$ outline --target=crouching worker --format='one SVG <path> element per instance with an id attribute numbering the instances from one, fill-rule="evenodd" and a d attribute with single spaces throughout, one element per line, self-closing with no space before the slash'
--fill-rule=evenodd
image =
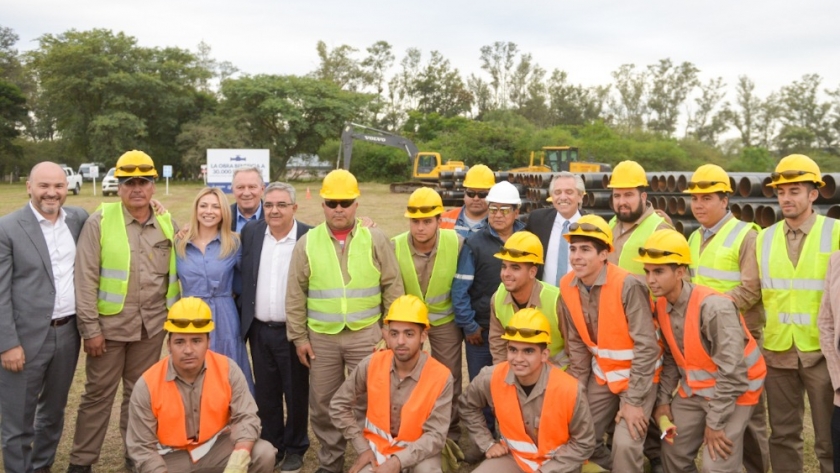
<path id="1" fill-rule="evenodd" d="M 167 344 L 170 354 L 147 370 L 136 383 L 130 401 L 126 444 L 129 456 L 134 460 L 137 473 L 175 473 L 205 471 L 216 471 L 228 473 L 270 473 L 274 468 L 276 449 L 268 442 L 260 439 L 261 428 L 256 406 L 240 367 L 228 358 L 209 350 L 209 336 L 214 327 L 210 307 L 198 297 L 181 298 L 170 310 L 164 328 L 169 334 Z"/>
<path id="2" fill-rule="evenodd" d="M 724 472 L 741 471 L 744 433 L 762 391 L 766 370 L 765 362 L 757 345 L 732 299 L 708 287 L 684 281 L 691 260 L 689 246 L 682 234 L 669 229 L 654 232 L 640 249 L 636 262 L 643 263 L 649 288 L 657 298 L 656 313 L 666 344 L 663 370 L 660 381 L 654 418 L 661 424 L 671 421 L 676 427 L 676 436 L 669 436 L 661 447 L 665 471 L 696 472 L 695 459 L 702 444 L 707 445 L 702 454 L 703 472 Z M 671 396 L 676 387 L 679 393 Z"/>
<path id="3" fill-rule="evenodd" d="M 507 361 L 482 369 L 479 375 L 472 381 L 460 400 L 460 412 L 470 434 L 487 458 L 473 473 L 524 472 L 530 473 L 537 471 L 544 473 L 577 472 L 592 454 L 596 444 L 593 424 L 583 387 L 577 380 L 549 362 L 552 329 L 546 317 L 538 309 L 526 308 L 515 313 L 506 327 L 502 338 L 507 341 Z M 503 439 L 497 443 L 487 428 L 482 408 L 489 405 L 494 410 Z"/>
<path id="4" fill-rule="evenodd" d="M 335 394 L 330 405 L 330 414 L 336 427 L 353 446 L 358 456 L 349 473 L 365 472 L 390 473 L 409 471 L 417 473 L 441 472 L 441 455 L 449 428 L 452 408 L 453 379 L 450 370 L 421 349 L 426 339 L 429 326 L 428 309 L 423 301 L 412 295 L 404 295 L 393 301 L 385 318 L 387 350 L 377 351 L 361 361 Z M 359 427 L 355 414 L 357 408 L 365 411 L 364 429 Z"/>

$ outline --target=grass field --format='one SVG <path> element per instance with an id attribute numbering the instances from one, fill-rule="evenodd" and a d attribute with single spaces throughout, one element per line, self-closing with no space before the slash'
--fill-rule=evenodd
<path id="1" fill-rule="evenodd" d="M 387 236 L 391 237 L 409 228 L 403 214 L 407 199 L 406 194 L 391 194 L 387 185 L 377 184 L 362 184 L 358 215 L 371 217 Z M 62 472 L 66 469 L 75 425 L 76 411 L 84 386 L 84 356 L 82 352 L 66 412 L 65 428 L 55 464 L 51 470 L 55 473 Z M 197 183 L 188 184 L 182 183 L 170 184 L 169 195 L 165 195 L 165 184 L 159 183 L 155 197 L 173 214 L 176 221 L 181 224 L 188 221 L 194 196 L 203 185 Z M 111 416 L 109 429 L 100 460 L 94 468 L 96 472 L 124 472 L 122 443 L 118 426 L 120 393 L 118 393 Z M 296 183 L 298 207 L 297 216 L 299 220 L 314 225 L 323 222 L 323 215 L 318 194 L 320 183 Z M 0 184 L 0 215 L 5 215 L 25 205 L 28 199 L 24 184 Z M 80 206 L 92 213 L 100 203 L 117 201 L 119 197 L 101 197 L 101 186 L 97 191 L 97 196 L 93 196 L 90 182 L 85 184 L 79 196 L 68 195 L 65 205 Z M 806 412 L 805 424 L 805 472 L 819 472 L 813 452 L 813 432 L 810 419 L 810 412 Z M 310 431 L 311 447 L 306 456 L 302 473 L 312 473 L 318 468 L 315 452 L 318 447 L 317 441 Z M 351 465 L 355 456 L 351 446 L 348 450 L 346 468 Z M 306 198 L 308 188 L 311 194 L 311 199 Z M 464 367 L 464 378 L 466 379 L 466 361 Z M 465 465 L 461 471 L 470 471 Z"/>

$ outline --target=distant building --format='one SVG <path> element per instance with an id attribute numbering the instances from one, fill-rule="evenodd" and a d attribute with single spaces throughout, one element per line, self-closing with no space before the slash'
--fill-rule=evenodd
<path id="1" fill-rule="evenodd" d="M 322 161 L 318 155 L 311 154 L 304 154 L 291 157 L 288 162 L 286 168 L 286 180 L 306 180 L 308 179 L 319 180 L 325 177 L 334 167 L 332 163 L 326 161 Z"/>

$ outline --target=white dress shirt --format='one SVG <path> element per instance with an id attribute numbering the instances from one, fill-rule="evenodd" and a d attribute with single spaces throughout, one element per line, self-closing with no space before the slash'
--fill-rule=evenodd
<path id="1" fill-rule="evenodd" d="M 544 248 L 545 260 L 544 266 L 543 281 L 554 286 L 558 286 L 558 271 L 557 264 L 558 252 L 562 237 L 562 229 L 566 220 L 558 211 L 557 213 L 552 228 L 548 245 L 548 248 Z M 578 221 L 581 215 L 578 210 L 569 220 L 570 224 Z M 571 265 L 567 264 L 566 272 L 571 271 Z"/>
<path id="2" fill-rule="evenodd" d="M 58 218 L 54 224 L 38 212 L 30 201 L 29 205 L 37 220 L 47 244 L 54 279 L 55 293 L 54 309 L 52 315 L 52 319 L 59 319 L 76 313 L 74 277 L 74 265 L 76 253 L 76 245 L 71 232 L 65 221 L 66 215 L 65 209 L 60 209 Z"/>
<path id="3" fill-rule="evenodd" d="M 257 279 L 255 310 L 255 316 L 259 321 L 267 322 L 286 323 L 285 303 L 286 289 L 291 258 L 296 242 L 297 224 L 295 220 L 292 227 L 284 239 L 276 240 L 272 235 L 269 226 L 266 230 L 260 258 L 260 264 Z"/>

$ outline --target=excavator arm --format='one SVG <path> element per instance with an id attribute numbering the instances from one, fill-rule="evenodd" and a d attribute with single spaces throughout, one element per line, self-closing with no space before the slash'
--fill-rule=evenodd
<path id="1" fill-rule="evenodd" d="M 417 146 L 410 140 L 404 137 L 385 131 L 353 123 L 347 123 L 344 128 L 341 137 L 343 157 L 343 168 L 349 170 L 352 155 L 353 141 L 358 140 L 385 146 L 402 149 L 407 153 L 408 157 L 409 166 L 413 166 L 413 160 L 418 152 Z"/>

